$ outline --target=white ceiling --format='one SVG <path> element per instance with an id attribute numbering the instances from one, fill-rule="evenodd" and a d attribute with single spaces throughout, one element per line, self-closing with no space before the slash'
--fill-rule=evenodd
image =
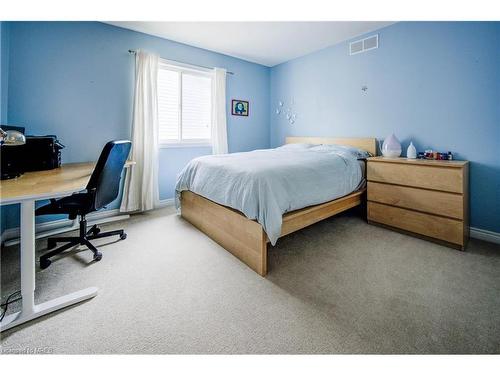
<path id="1" fill-rule="evenodd" d="M 386 26 L 394 22 L 343 22 L 339 21 L 325 22 L 137 22 L 133 22 L 106 22 L 109 24 L 149 34 L 228 55 L 267 66 L 273 66 L 327 47 Z"/>

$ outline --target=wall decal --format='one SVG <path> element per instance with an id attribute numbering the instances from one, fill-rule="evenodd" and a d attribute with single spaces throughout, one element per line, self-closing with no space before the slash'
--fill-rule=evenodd
<path id="1" fill-rule="evenodd" d="M 289 105 L 286 109 L 284 106 L 284 101 L 280 100 L 275 110 L 276 115 L 280 115 L 283 114 L 286 118 L 290 125 L 292 125 L 296 122 L 297 115 L 293 110 L 292 108 L 294 104 L 294 100 L 292 97 L 290 101 L 290 107 Z"/>

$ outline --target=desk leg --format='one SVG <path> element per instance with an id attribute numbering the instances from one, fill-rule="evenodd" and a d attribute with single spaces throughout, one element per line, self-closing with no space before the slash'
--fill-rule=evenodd
<path id="1" fill-rule="evenodd" d="M 0 324 L 0 331 L 4 331 L 18 325 L 60 309 L 93 297 L 97 294 L 97 288 L 93 287 L 69 294 L 43 303 L 38 305 L 34 303 L 35 279 L 35 216 L 34 212 L 35 206 L 35 200 L 21 202 L 21 284 L 22 306 L 21 311 L 4 317 L 3 321 Z"/>
<path id="2" fill-rule="evenodd" d="M 20 231 L 21 245 L 20 243 L 21 273 L 22 316 L 29 316 L 35 312 L 34 296 L 35 286 L 35 228 L 34 201 L 22 202 L 20 215 L 21 219 Z"/>

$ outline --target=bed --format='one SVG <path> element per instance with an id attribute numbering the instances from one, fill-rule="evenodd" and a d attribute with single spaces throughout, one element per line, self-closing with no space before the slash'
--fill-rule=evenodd
<path id="1" fill-rule="evenodd" d="M 376 156 L 376 138 L 368 138 L 286 137 L 286 147 L 270 150 L 258 150 L 250 152 L 217 157 L 208 157 L 190 162 L 179 176 L 176 187 L 177 203 L 181 211 L 181 216 L 222 246 L 260 275 L 265 276 L 267 272 L 267 243 L 275 244 L 278 238 L 296 231 L 361 204 L 364 199 L 365 187 L 357 181 L 364 178 L 358 175 L 359 165 L 355 168 L 351 157 L 344 154 L 334 155 L 322 152 L 321 146 L 302 150 L 307 145 L 337 145 L 352 146 Z M 329 163 L 350 172 L 348 173 L 328 173 Z M 321 189 L 316 189 L 315 176 L 327 185 Z M 248 198 L 249 192 L 256 191 L 259 197 L 257 200 Z M 227 182 L 217 189 L 211 188 L 218 180 Z M 290 194 L 290 200 L 282 199 L 285 192 Z M 300 182 L 305 185 L 296 187 L 291 182 Z M 265 158 L 277 160 L 267 163 L 263 163 Z"/>

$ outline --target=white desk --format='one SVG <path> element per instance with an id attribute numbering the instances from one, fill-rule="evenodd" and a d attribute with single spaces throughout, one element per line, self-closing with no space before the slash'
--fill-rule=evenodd
<path id="1" fill-rule="evenodd" d="M 5 316 L 0 325 L 0 332 L 63 308 L 94 297 L 98 291 L 97 287 L 90 287 L 37 305 L 34 300 L 35 280 L 35 201 L 66 196 L 84 189 L 94 168 L 95 163 L 75 163 L 73 164 L 64 164 L 59 168 L 46 171 L 28 172 L 15 179 L 0 181 L 0 205 L 21 203 L 21 226 L 20 230 L 21 244 L 21 284 L 22 306 L 21 311 Z"/>

